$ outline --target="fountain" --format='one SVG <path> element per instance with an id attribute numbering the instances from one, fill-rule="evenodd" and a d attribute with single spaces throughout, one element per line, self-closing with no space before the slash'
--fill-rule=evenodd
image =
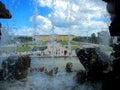
<path id="1" fill-rule="evenodd" d="M 54 60 L 55 52 L 55 32 L 54 31 L 55 27 L 53 23 L 53 21 L 55 10 L 55 0 L 52 0 L 52 12 L 50 18 L 52 24 L 51 31 L 51 38 L 50 36 L 51 41 L 50 39 L 51 45 L 51 54 L 52 60 Z M 54 64 L 54 63 L 53 62 L 53 64 Z"/>
<path id="2" fill-rule="evenodd" d="M 66 19 L 67 24 L 70 20 L 71 22 L 71 18 L 72 6 L 70 0 L 67 0 L 67 5 L 68 11 L 67 9 L 68 14 L 66 18 Z M 72 56 L 71 43 L 71 34 L 69 30 L 70 30 L 72 29 L 72 26 L 70 26 L 69 28 L 68 26 L 68 31 L 69 31 L 68 34 L 68 39 L 69 37 L 68 44 L 68 49 L 69 57 L 73 57 Z"/>
<path id="3" fill-rule="evenodd" d="M 92 83 L 97 81 L 101 81 L 104 80 L 104 74 L 105 76 L 106 72 L 109 72 L 108 67 L 110 68 L 111 61 L 110 60 L 110 56 L 109 56 L 103 52 L 100 48 L 96 47 L 97 48 L 84 48 L 82 49 L 78 48 L 76 49 L 76 53 L 80 61 L 83 65 L 85 69 L 85 71 L 82 71 L 81 74 L 83 74 L 85 78 L 80 77 L 82 78 L 79 77 L 81 76 L 77 76 L 77 82 L 79 83 L 83 83 L 83 81 L 86 82 L 86 81 L 88 82 L 92 82 Z M 77 73 L 80 74 L 80 72 Z"/>
<path id="4" fill-rule="evenodd" d="M 53 76 L 57 74 L 58 72 L 58 68 L 59 70 L 58 66 L 56 66 L 55 62 L 56 50 L 55 43 L 56 45 L 55 36 L 55 31 L 54 33 L 55 27 L 53 22 L 55 11 L 55 6 L 56 0 L 52 0 L 51 4 L 52 2 L 52 10 L 51 14 L 50 19 L 52 25 L 51 29 L 50 42 L 51 58 L 51 62 L 52 62 L 47 68 L 45 71 L 46 74 L 50 76 Z"/>
<path id="5" fill-rule="evenodd" d="M 68 39 L 68 44 L 69 56 L 72 57 L 72 53 L 71 46 L 71 36 L 69 32 L 68 36 L 69 40 Z"/>
<path id="6" fill-rule="evenodd" d="M 4 4 L 0 1 L 0 18 L 3 18 L 8 19 L 12 17 L 11 13 L 7 10 Z M 2 50 L 1 48 L 2 44 L 2 24 L 0 22 L 0 62 L 2 62 L 2 56 L 1 58 Z M 1 65 L 0 64 L 0 66 L 1 66 Z"/>
<path id="7" fill-rule="evenodd" d="M 106 2 L 107 2 L 107 9 L 111 17 L 111 21 L 112 21 L 109 27 L 109 31 L 111 36 L 117 36 L 117 43 L 112 45 L 113 49 L 113 53 L 111 53 L 112 58 L 107 59 L 108 57 L 108 55 L 106 59 L 104 56 L 106 55 L 102 53 L 98 53 L 99 49 L 93 48 L 76 49 L 76 53 L 81 63 L 82 63 L 86 70 L 84 71 L 79 72 L 77 75 L 77 82 L 81 83 L 86 82 L 86 78 L 88 83 L 88 81 L 93 82 L 97 80 L 98 81 L 100 80 L 102 83 L 102 88 L 99 90 L 115 90 L 120 88 L 119 84 L 117 83 L 120 83 L 120 51 L 119 53 L 120 45 L 120 37 L 119 39 L 120 33 L 119 35 L 118 31 L 120 27 L 119 25 L 120 23 L 120 12 L 119 14 L 120 6 L 120 1 L 118 0 L 102 0 Z M 112 69 L 109 71 L 108 69 L 107 72 L 103 72 L 105 68 L 104 67 L 105 62 L 103 61 L 111 62 L 106 64 L 109 65 L 110 65 Z M 105 66 L 106 68 L 106 65 Z"/>
<path id="8" fill-rule="evenodd" d="M 66 58 L 62 57 L 56 58 L 54 55 L 56 54 L 54 53 L 56 46 L 55 48 L 56 41 L 55 43 L 55 38 L 54 31 L 55 27 L 52 22 L 53 27 L 52 25 L 51 31 L 52 29 L 51 40 L 52 49 L 51 52 L 51 58 L 47 57 L 48 58 L 41 58 L 36 57 L 30 58 L 29 55 L 25 55 L 23 54 L 19 55 L 15 54 L 11 56 L 11 55 L 2 59 L 2 67 L 1 65 L 2 71 L 0 68 L 0 80 L 10 80 L 10 83 L 9 81 L 5 82 L 4 81 L 0 82 L 0 90 L 48 90 L 102 90 L 101 88 L 102 80 L 105 88 L 106 84 L 106 81 L 108 84 L 109 80 L 110 80 L 114 82 L 119 74 L 118 67 L 119 69 L 119 47 L 119 43 L 120 39 L 118 37 L 118 43 L 114 45 L 113 46 L 115 52 L 111 54 L 115 57 L 115 58 L 113 66 L 113 71 L 112 73 L 108 67 L 111 63 L 110 61 L 110 57 L 103 52 L 99 48 L 93 47 L 95 48 L 80 48 L 76 49 L 76 55 L 78 56 L 79 60 L 75 57 L 69 57 L 71 58 L 64 57 Z M 69 35 L 68 47 L 70 51 L 71 49 L 71 44 L 70 33 Z M 51 17 L 51 22 L 54 16 L 54 3 L 55 1 L 53 0 L 53 11 Z M 11 83 L 11 79 L 14 79 L 18 81 L 12 81 Z M 27 72 L 29 67 L 30 69 L 30 73 Z M 114 77 L 112 80 L 110 79 L 113 75 Z M 1 37 L 3 33 L 0 33 Z M 27 80 L 21 80 L 25 78 Z M 107 90 L 109 89 L 105 89 L 103 90 Z M 57 67 L 54 66 L 57 65 Z M 36 24 L 35 27 L 36 29 Z M 0 42 L 1 44 L 1 39 Z"/>
<path id="9" fill-rule="evenodd" d="M 54 60 L 55 52 L 55 36 L 53 28 L 54 30 L 54 25 L 52 28 L 52 33 L 50 38 L 50 42 L 51 52 L 51 56 L 52 60 Z"/>
<path id="10" fill-rule="evenodd" d="M 120 12 L 119 14 L 120 6 L 120 1 L 118 0 L 102 0 L 105 1 L 107 4 L 107 9 L 110 15 L 111 19 L 111 23 L 109 27 L 109 29 L 110 35 L 117 38 L 117 43 L 114 44 L 114 42 L 112 46 L 113 48 L 113 53 L 111 53 L 111 56 L 113 56 L 112 62 L 112 66 L 113 70 L 110 72 L 109 72 L 108 76 L 105 80 L 103 84 L 103 90 L 107 90 L 107 89 L 111 90 L 116 89 L 120 89 L 120 87 L 118 83 L 120 83 L 120 69 L 119 71 L 120 65 L 120 56 L 119 58 L 120 54 L 119 50 L 120 48 L 120 40 L 119 36 L 120 36 L 119 30 L 120 26 Z"/>
<path id="11" fill-rule="evenodd" d="M 11 53 L 8 54 L 7 52 L 4 57 L 2 53 L 4 52 L 2 51 L 3 47 L 1 46 L 8 46 L 8 39 L 7 37 L 9 36 L 7 32 L 6 33 L 6 29 L 2 28 L 2 26 L 0 23 L 0 63 L 1 61 L 0 65 L 1 63 L 0 74 L 0 80 L 8 80 L 15 79 L 17 80 L 22 79 L 27 77 L 28 71 L 29 66 L 30 68 L 30 63 L 31 59 L 30 59 L 29 55 L 23 55 L 25 54 L 21 55 L 15 54 L 11 55 Z M 4 4 L 0 1 L 0 18 L 8 19 L 12 17 L 11 13 L 7 10 Z M 6 49 L 8 48 L 6 47 L 5 47 Z"/>

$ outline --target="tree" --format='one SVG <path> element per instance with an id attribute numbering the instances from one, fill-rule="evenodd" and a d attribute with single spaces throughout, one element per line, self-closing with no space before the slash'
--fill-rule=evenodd
<path id="1" fill-rule="evenodd" d="M 98 38 L 97 38 L 95 33 L 92 33 L 91 36 L 91 43 L 96 43 L 94 44 L 98 43 Z"/>

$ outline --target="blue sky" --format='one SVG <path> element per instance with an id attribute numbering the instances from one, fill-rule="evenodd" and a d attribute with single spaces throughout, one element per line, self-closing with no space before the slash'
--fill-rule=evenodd
<path id="1" fill-rule="evenodd" d="M 4 27 L 9 27 L 9 30 L 7 30 L 11 33 L 13 33 L 16 35 L 34 35 L 35 33 L 40 34 L 50 34 L 53 29 L 52 27 L 54 26 L 54 32 L 57 34 L 66 34 L 70 33 L 76 35 L 87 35 L 92 33 L 96 33 L 102 30 L 105 30 L 105 28 L 108 28 L 108 24 L 110 23 L 108 16 L 108 14 L 105 8 L 106 8 L 106 3 L 102 2 L 102 0 L 1 0 L 9 10 L 11 12 L 12 16 L 12 18 L 10 19 L 0 19 Z M 37 13 L 36 11 L 37 9 Z"/>
<path id="2" fill-rule="evenodd" d="M 11 12 L 12 16 L 12 18 L 7 20 L 3 20 L 4 22 L 8 22 L 10 25 L 10 27 L 12 23 L 15 23 L 15 26 L 19 28 L 23 27 L 24 26 L 28 26 L 33 24 L 29 21 L 30 16 L 32 16 L 34 12 L 33 13 L 34 9 L 34 5 L 33 7 L 34 3 L 33 5 L 32 0 L 2 0 L 6 6 L 9 11 Z"/>

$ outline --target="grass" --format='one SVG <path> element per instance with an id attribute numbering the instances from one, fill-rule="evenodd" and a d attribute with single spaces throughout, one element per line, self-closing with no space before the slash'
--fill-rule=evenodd
<path id="1" fill-rule="evenodd" d="M 78 45 L 80 43 L 72 41 L 69 43 L 72 45 Z M 62 41 L 64 42 L 59 42 L 63 45 L 68 45 L 68 42 L 66 41 Z"/>
<path id="2" fill-rule="evenodd" d="M 12 51 L 21 52 L 26 52 L 31 51 L 31 47 L 34 46 L 35 46 L 38 51 L 39 49 L 39 48 L 42 44 L 42 46 L 46 46 L 48 42 L 46 41 L 43 42 L 38 44 L 36 44 L 32 42 L 21 44 L 17 45 L 17 47 L 13 46 L 14 47 L 10 47 L 8 48 Z M 78 47 L 86 45 L 88 43 L 76 42 L 72 41 L 70 42 L 71 46 L 71 50 L 74 50 Z M 68 48 L 68 42 L 66 41 L 62 42 L 59 42 L 63 47 Z M 101 46 L 99 47 L 106 51 L 112 51 L 112 48 L 110 47 L 105 47 Z M 5 46 L 3 49 L 2 47 L 3 51 L 7 50 Z"/>
<path id="3" fill-rule="evenodd" d="M 16 51 L 19 52 L 26 52 L 31 51 L 31 47 L 34 46 L 35 46 L 38 51 L 40 49 L 38 48 L 42 45 L 43 46 L 47 45 L 47 42 L 43 42 L 40 44 L 35 44 L 31 43 L 29 46 L 28 44 L 18 45 L 18 47 L 16 47 Z"/>
<path id="4" fill-rule="evenodd" d="M 37 45 L 32 43 L 19 45 L 15 48 L 16 47 L 12 47 L 12 50 L 16 50 L 18 52 L 26 52 L 31 51 L 31 47 L 34 46 L 37 48 L 37 51 L 41 45 L 44 46 L 46 46 L 48 42 L 42 42 L 42 43 Z M 74 42 L 71 42 L 71 49 L 74 50 L 78 47 L 78 43 Z M 60 42 L 60 45 L 61 43 L 64 47 L 68 48 L 68 42 L 67 41 L 65 42 Z"/>
<path id="5" fill-rule="evenodd" d="M 25 52 L 30 51 L 30 49 L 21 47 L 20 47 L 15 50 L 18 52 Z"/>
<path id="6" fill-rule="evenodd" d="M 14 50 L 16 50 L 16 52 L 26 52 L 31 50 L 31 45 L 25 44 L 23 44 L 19 45 L 21 44 L 18 45 L 14 47 L 11 48 Z"/>
<path id="7" fill-rule="evenodd" d="M 112 48 L 108 46 L 100 46 L 100 48 L 106 51 L 112 51 Z"/>
<path id="8" fill-rule="evenodd" d="M 24 47 L 20 46 L 16 48 L 16 51 L 19 52 L 26 52 L 31 50 L 31 48 L 29 47 Z"/>

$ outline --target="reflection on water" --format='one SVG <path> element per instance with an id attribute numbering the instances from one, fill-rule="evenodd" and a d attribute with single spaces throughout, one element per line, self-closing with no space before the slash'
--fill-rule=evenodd
<path id="1" fill-rule="evenodd" d="M 83 67 L 80 63 L 78 59 L 75 57 L 70 58 L 68 57 L 69 58 L 65 57 L 67 58 L 59 57 L 61 58 L 56 58 L 53 60 L 50 58 L 32 58 L 31 67 L 32 68 L 36 68 L 40 66 L 45 66 L 43 67 L 50 68 L 52 66 L 58 66 L 59 70 L 57 74 L 54 76 L 49 76 L 47 75 L 43 72 L 36 71 L 32 72 L 30 72 L 27 78 L 27 79 L 22 80 L 18 81 L 1 81 L 0 84 L 0 90 L 100 90 L 100 85 L 99 83 L 93 84 L 86 83 L 84 84 L 79 85 L 76 83 L 74 77 L 75 79 L 76 72 L 69 73 L 65 72 L 65 66 L 67 62 L 72 62 L 73 64 L 73 68 L 74 70 L 78 70 L 83 69 Z"/>
<path id="2" fill-rule="evenodd" d="M 71 57 L 73 58 L 69 57 L 58 57 L 54 58 L 54 60 L 50 58 L 32 58 L 31 66 L 32 68 L 42 66 L 48 67 L 51 66 L 57 66 L 58 67 L 60 71 L 64 70 L 65 67 L 67 62 L 72 62 L 73 64 L 73 68 L 76 70 L 83 69 L 83 67 L 81 63 L 79 61 L 77 57 Z"/>

